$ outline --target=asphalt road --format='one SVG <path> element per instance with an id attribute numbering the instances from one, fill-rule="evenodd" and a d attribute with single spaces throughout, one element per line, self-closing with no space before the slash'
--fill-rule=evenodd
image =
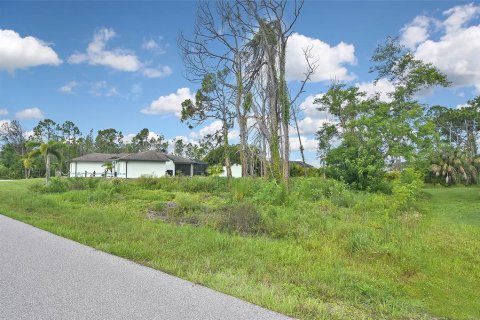
<path id="1" fill-rule="evenodd" d="M 112 255 L 104 253 L 83 245 L 0 215 L 0 319 L 138 319 L 289 319 L 284 316 L 232 297 Z"/>

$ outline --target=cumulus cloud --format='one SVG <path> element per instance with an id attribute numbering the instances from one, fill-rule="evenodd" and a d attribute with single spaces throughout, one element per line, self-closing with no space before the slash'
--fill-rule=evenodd
<path id="1" fill-rule="evenodd" d="M 184 100 L 189 99 L 194 100 L 194 95 L 190 91 L 190 89 L 185 87 L 186 88 L 180 88 L 174 93 L 168 94 L 170 95 L 161 96 L 157 99 L 151 102 L 150 106 L 147 107 L 141 110 L 142 113 L 152 115 L 156 115 L 173 114 L 180 119 L 181 115 L 181 104 Z"/>
<path id="2" fill-rule="evenodd" d="M 317 66 L 315 74 L 310 78 L 313 82 L 337 80 L 348 81 L 355 79 L 355 75 L 349 72 L 345 65 L 354 65 L 358 62 L 354 54 L 355 49 L 353 45 L 341 42 L 335 46 L 332 46 L 322 40 L 308 37 L 297 33 L 293 33 L 288 40 L 287 46 L 286 67 L 287 80 L 303 80 L 305 71 L 307 70 L 307 63 L 305 59 L 304 51 L 308 50 L 311 62 Z"/>
<path id="3" fill-rule="evenodd" d="M 31 36 L 21 37 L 17 32 L 10 30 L 0 29 L 0 70 L 5 70 L 12 73 L 17 69 L 25 69 L 31 67 L 42 65 L 58 65 L 62 63 L 55 51 L 51 48 L 43 41 Z"/>
<path id="4" fill-rule="evenodd" d="M 75 88 L 79 85 L 79 83 L 75 81 L 72 81 L 59 88 L 59 91 L 63 93 L 73 93 Z"/>
<path id="5" fill-rule="evenodd" d="M 381 101 L 390 102 L 393 100 L 389 94 L 395 90 L 394 85 L 387 79 L 380 79 L 375 83 L 374 81 L 357 83 L 354 85 L 357 87 L 363 92 L 365 92 L 369 98 L 373 97 L 378 94 Z"/>
<path id="6" fill-rule="evenodd" d="M 444 11 L 444 15 L 447 17 L 443 24 L 446 29 L 446 34 L 451 34 L 462 30 L 462 26 L 480 14 L 480 6 L 469 3 L 471 4 L 456 6 L 451 8 L 451 9 Z"/>
<path id="7" fill-rule="evenodd" d="M 142 72 L 144 76 L 148 77 L 149 78 L 157 78 L 166 77 L 172 74 L 172 69 L 168 66 L 161 66 L 158 68 L 152 68 L 148 67 L 144 68 Z"/>
<path id="8" fill-rule="evenodd" d="M 402 28 L 401 33 L 402 31 L 400 42 L 408 48 L 413 49 L 420 43 L 421 43 L 428 39 L 429 35 L 428 29 L 430 25 L 431 19 L 425 16 L 417 16 L 413 21 Z"/>
<path id="9" fill-rule="evenodd" d="M 302 144 L 305 151 L 313 151 L 317 149 L 318 147 L 318 141 L 315 139 L 311 138 L 301 135 Z M 300 149 L 300 143 L 298 137 L 299 136 L 291 136 L 289 140 L 290 140 L 290 150 L 293 151 L 299 151 Z"/>
<path id="10" fill-rule="evenodd" d="M 414 53 L 417 58 L 434 65 L 447 75 L 448 79 L 452 82 L 454 86 L 474 86 L 480 93 L 480 59 L 478 59 L 480 48 L 480 24 L 476 23 L 472 23 L 480 14 L 480 5 L 468 4 L 454 7 L 443 12 L 444 20 L 437 20 L 434 25 L 440 32 L 439 36 L 435 39 L 427 32 L 423 35 L 429 38 L 418 37 L 416 41 L 411 40 L 410 44 L 414 46 Z M 403 28 L 402 38 L 407 37 L 406 34 L 407 29 Z M 417 16 L 412 23 L 419 19 Z"/>
<path id="11" fill-rule="evenodd" d="M 117 36 L 114 30 L 110 28 L 100 28 L 94 33 L 92 41 L 89 43 L 85 52 L 76 52 L 69 57 L 68 61 L 73 64 L 87 63 L 90 65 L 99 65 L 108 67 L 118 71 L 131 72 L 139 72 L 145 76 L 151 78 L 165 77 L 171 74 L 173 70 L 168 66 L 161 66 L 157 68 L 149 67 L 147 63 L 142 63 L 136 54 L 132 50 L 128 50 L 121 48 L 108 49 L 107 46 L 110 40 Z M 159 50 L 160 46 L 158 43 L 152 40 L 153 42 L 144 43 L 144 47 L 151 50 Z"/>
<path id="12" fill-rule="evenodd" d="M 32 119 L 43 119 L 44 117 L 40 109 L 35 107 L 36 108 L 28 108 L 20 111 L 16 113 L 16 117 L 19 119 L 23 120 Z"/>
<path id="13" fill-rule="evenodd" d="M 302 112 L 304 117 L 298 121 L 299 130 L 301 134 L 311 134 L 317 132 L 320 127 L 325 123 L 334 123 L 334 116 L 326 112 L 318 110 L 319 105 L 314 103 L 315 100 L 321 98 L 324 94 L 318 94 L 316 95 L 310 95 L 306 97 L 304 101 L 300 104 L 299 108 Z M 291 134 L 296 134 L 296 129 L 292 128 L 290 130 Z"/>
<path id="14" fill-rule="evenodd" d="M 75 64 L 85 62 L 91 65 L 101 65 L 110 67 L 117 70 L 131 72 L 139 71 L 141 64 L 137 56 L 131 52 L 123 49 L 118 48 L 110 50 L 105 49 L 109 40 L 116 36 L 114 29 L 102 28 L 95 32 L 93 39 L 89 44 L 85 53 L 75 53 L 69 57 L 69 62 Z"/>
<path id="15" fill-rule="evenodd" d="M 9 114 L 7 109 L 0 109 L 0 116 L 5 116 Z"/>
<path id="16" fill-rule="evenodd" d="M 198 131 L 194 131 L 190 133 L 190 137 L 193 139 L 201 139 L 208 135 L 214 135 L 222 131 L 223 125 L 221 120 L 216 120 L 211 123 L 205 126 Z M 228 135 L 229 140 L 235 140 L 239 138 L 239 131 L 236 129 L 230 129 Z"/>

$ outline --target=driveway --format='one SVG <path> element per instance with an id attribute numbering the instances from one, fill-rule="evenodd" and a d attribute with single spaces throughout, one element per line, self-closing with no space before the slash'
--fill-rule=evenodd
<path id="1" fill-rule="evenodd" d="M 91 248 L 6 217 L 0 214 L 0 319 L 238 319 L 289 319 L 284 316 L 232 297 L 172 276 L 167 274 Z"/>

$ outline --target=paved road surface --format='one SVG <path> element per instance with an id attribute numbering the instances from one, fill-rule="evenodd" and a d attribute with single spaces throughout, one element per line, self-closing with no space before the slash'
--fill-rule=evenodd
<path id="1" fill-rule="evenodd" d="M 0 319 L 134 319 L 289 319 L 284 316 L 261 308 L 243 301 L 115 256 L 98 251 L 70 240 L 59 237 L 31 226 L 0 215 Z"/>

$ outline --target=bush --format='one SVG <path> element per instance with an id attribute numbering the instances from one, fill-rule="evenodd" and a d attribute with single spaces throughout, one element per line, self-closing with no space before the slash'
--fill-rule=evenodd
<path id="1" fill-rule="evenodd" d="M 230 189 L 232 193 L 234 199 L 239 202 L 243 201 L 246 197 L 251 195 L 254 190 L 253 188 L 255 183 L 255 180 L 250 178 L 239 178 L 241 179 L 236 179 L 231 182 L 231 187 Z"/>
<path id="2" fill-rule="evenodd" d="M 257 210 L 255 206 L 249 203 L 243 203 L 234 205 L 222 208 L 224 215 L 223 221 L 222 221 L 220 226 L 220 230 L 230 232 L 236 232 L 242 234 L 255 234 L 259 232 L 261 223 L 261 217 Z"/>
<path id="3" fill-rule="evenodd" d="M 418 172 L 411 168 L 406 168 L 401 174 L 399 179 L 394 182 L 393 187 L 393 195 L 394 199 L 392 207 L 393 211 L 407 210 L 413 208 L 418 200 L 422 193 L 423 183 L 423 179 L 422 175 Z"/>
<path id="4" fill-rule="evenodd" d="M 257 184 L 256 184 L 252 193 L 252 200 L 257 203 L 261 204 L 282 205 L 287 204 L 288 200 L 288 191 L 285 185 L 281 183 L 277 184 L 275 181 L 267 180 L 257 180 Z"/>

